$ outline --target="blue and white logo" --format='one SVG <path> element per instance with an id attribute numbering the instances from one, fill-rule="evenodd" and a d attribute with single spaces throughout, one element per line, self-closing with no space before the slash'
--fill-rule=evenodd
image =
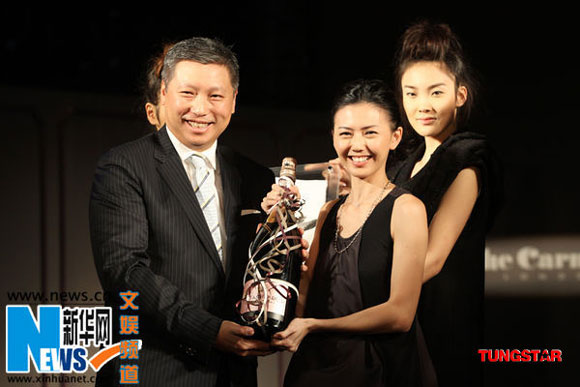
<path id="1" fill-rule="evenodd" d="M 87 347 L 103 347 L 111 345 L 111 334 L 112 330 L 111 319 L 111 307 L 73 308 L 63 307 L 59 305 L 38 305 L 36 313 L 36 318 L 29 305 L 7 305 L 6 310 L 6 373 L 30 373 L 30 360 L 38 373 L 81 373 L 86 371 L 91 361 L 88 357 Z"/>

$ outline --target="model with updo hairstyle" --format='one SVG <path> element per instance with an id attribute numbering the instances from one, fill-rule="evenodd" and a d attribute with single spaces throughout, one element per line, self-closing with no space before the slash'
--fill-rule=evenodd
<path id="1" fill-rule="evenodd" d="M 397 97 L 402 114 L 405 136 L 403 142 L 412 146 L 410 154 L 392 175 L 394 181 L 422 200 L 426 206 L 429 224 L 429 240 L 425 264 L 422 292 L 418 309 L 419 332 L 423 332 L 429 354 L 432 360 L 440 386 L 482 386 L 482 370 L 477 351 L 483 344 L 484 251 L 486 234 L 491 226 L 501 199 L 501 168 L 493 150 L 484 135 L 468 131 L 468 119 L 474 104 L 476 82 L 459 40 L 448 25 L 421 21 L 409 27 L 402 36 L 396 60 L 396 73 Z"/>

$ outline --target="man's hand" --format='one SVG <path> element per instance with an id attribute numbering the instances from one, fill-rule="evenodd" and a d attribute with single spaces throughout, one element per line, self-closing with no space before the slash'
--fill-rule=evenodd
<path id="1" fill-rule="evenodd" d="M 230 352 L 240 356 L 264 356 L 274 352 L 269 343 L 258 340 L 251 339 L 255 331 L 250 327 L 237 324 L 231 321 L 224 320 L 221 325 L 216 339 L 215 346 L 218 350 L 225 352 Z"/>

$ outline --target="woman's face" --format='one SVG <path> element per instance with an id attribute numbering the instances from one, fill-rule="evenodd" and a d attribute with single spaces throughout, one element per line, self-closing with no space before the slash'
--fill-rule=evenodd
<path id="1" fill-rule="evenodd" d="M 467 90 L 463 85 L 456 88 L 455 78 L 443 63 L 430 61 L 420 61 L 409 66 L 402 75 L 401 82 L 404 109 L 409 122 L 418 134 L 424 137 L 432 137 L 442 142 L 455 131 L 457 109 L 465 104 L 467 97 Z"/>
<path id="2" fill-rule="evenodd" d="M 388 112 L 373 103 L 361 102 L 355 104 L 347 105 L 338 110 L 334 117 L 333 140 L 334 147 L 341 163 L 351 176 L 361 178 L 384 177 L 386 164 L 389 150 L 394 149 L 399 143 L 402 132 L 400 128 L 392 131 L 392 120 Z"/>

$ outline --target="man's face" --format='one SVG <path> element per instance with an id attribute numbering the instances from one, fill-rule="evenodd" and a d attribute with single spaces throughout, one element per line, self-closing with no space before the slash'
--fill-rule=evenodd
<path id="1" fill-rule="evenodd" d="M 165 117 L 167 126 L 178 139 L 182 143 L 192 150 L 201 151 L 208 149 L 228 126 L 231 116 L 234 112 L 237 92 L 232 86 L 229 72 L 226 66 L 217 64 L 203 64 L 192 61 L 181 61 L 176 65 L 173 76 L 168 83 L 162 85 L 161 96 L 161 103 L 165 109 Z"/>

